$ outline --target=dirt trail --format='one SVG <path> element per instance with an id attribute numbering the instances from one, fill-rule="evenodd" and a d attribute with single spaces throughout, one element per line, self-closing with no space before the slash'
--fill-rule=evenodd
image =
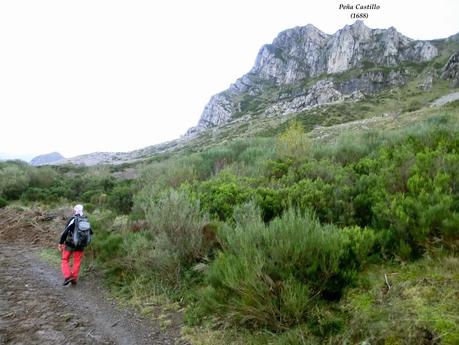
<path id="1" fill-rule="evenodd" d="M 92 274 L 83 277 L 76 286 L 62 286 L 62 278 L 59 269 L 48 264 L 40 258 L 39 253 L 45 243 L 36 240 L 33 246 L 24 244 L 26 239 L 30 240 L 34 229 L 50 235 L 38 237 L 50 241 L 53 237 L 53 246 L 56 234 L 51 222 L 37 228 L 40 223 L 28 214 L 19 221 L 17 212 L 9 210 L 0 210 L 0 345 L 7 344 L 21 345 L 38 344 L 42 345 L 61 344 L 118 344 L 122 345 L 163 344 L 188 344 L 180 338 L 180 324 L 176 322 L 166 329 L 161 329 L 157 323 L 142 317 L 131 310 L 120 308 L 105 293 L 99 278 Z M 55 219 L 56 223 L 60 223 L 60 219 Z M 28 227 L 31 220 L 34 224 Z"/>

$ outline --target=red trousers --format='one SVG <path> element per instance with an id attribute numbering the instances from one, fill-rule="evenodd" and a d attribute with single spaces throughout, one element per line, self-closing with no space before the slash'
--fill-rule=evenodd
<path id="1" fill-rule="evenodd" d="M 77 280 L 80 268 L 81 260 L 83 256 L 84 251 L 68 251 L 64 249 L 62 252 L 62 257 L 61 264 L 62 272 L 64 276 L 64 278 L 71 278 L 75 280 L 76 281 Z M 73 254 L 73 267 L 71 267 L 70 262 L 70 258 Z"/>

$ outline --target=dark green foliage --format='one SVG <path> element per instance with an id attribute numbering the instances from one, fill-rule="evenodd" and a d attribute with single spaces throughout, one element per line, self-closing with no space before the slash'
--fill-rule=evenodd
<path id="1" fill-rule="evenodd" d="M 49 190 L 41 188 L 31 187 L 29 187 L 22 195 L 22 200 L 29 201 L 41 201 L 46 200 L 51 201 Z"/>
<path id="2" fill-rule="evenodd" d="M 262 217 L 265 222 L 269 222 L 274 218 L 280 216 L 287 206 L 286 202 L 287 202 L 286 194 L 284 190 L 280 190 L 272 189 L 268 188 L 258 187 L 255 191 L 254 199 L 259 206 L 262 213 Z"/>
<path id="3" fill-rule="evenodd" d="M 110 206 L 117 212 L 123 214 L 129 214 L 132 208 L 133 204 L 133 192 L 132 188 L 128 185 L 122 184 L 118 184 L 120 185 L 115 186 L 111 192 L 108 197 L 108 202 Z"/>
<path id="4" fill-rule="evenodd" d="M 221 174 L 217 178 L 201 183 L 198 189 L 198 197 L 201 201 L 202 208 L 211 214 L 221 220 L 229 220 L 233 213 L 234 206 L 241 204 L 247 201 L 252 197 L 253 193 L 249 188 L 249 182 L 247 179 L 239 178 L 230 174 Z"/>
<path id="5" fill-rule="evenodd" d="M 293 163 L 293 160 L 289 159 L 278 159 L 274 160 L 269 160 L 267 164 L 267 171 L 268 177 L 278 179 L 282 177 L 288 173 L 290 168 Z"/>
<path id="6" fill-rule="evenodd" d="M 8 205 L 8 201 L 4 198 L 0 196 L 0 208 L 2 208 Z"/>

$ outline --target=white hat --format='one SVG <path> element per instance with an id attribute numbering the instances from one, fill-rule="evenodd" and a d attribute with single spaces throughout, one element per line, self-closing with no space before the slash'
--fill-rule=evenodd
<path id="1" fill-rule="evenodd" d="M 78 204 L 74 206 L 74 210 L 75 214 L 78 214 L 82 216 L 83 214 L 83 206 L 79 204 Z"/>

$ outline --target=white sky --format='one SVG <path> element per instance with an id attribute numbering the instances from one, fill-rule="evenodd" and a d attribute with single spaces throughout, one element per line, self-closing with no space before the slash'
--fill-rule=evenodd
<path id="1" fill-rule="evenodd" d="M 272 42 L 280 31 L 310 23 L 328 34 L 334 33 L 345 25 L 355 22 L 350 17 L 351 11 L 337 9 L 340 3 L 354 5 L 360 1 L 311 0 L 131 0 L 127 1 L 109 0 L 1 0 L 0 6 L 0 156 L 27 157 L 57 151 L 67 157 L 98 151 L 129 151 L 177 138 L 197 123 L 204 107 L 212 95 L 228 88 L 233 82 L 251 69 L 261 45 Z M 459 32 L 459 1 L 426 1 L 377 0 L 369 2 L 380 5 L 382 9 L 370 11 L 365 24 L 372 28 L 386 28 L 393 26 L 406 36 L 417 39 L 443 38 Z"/>

